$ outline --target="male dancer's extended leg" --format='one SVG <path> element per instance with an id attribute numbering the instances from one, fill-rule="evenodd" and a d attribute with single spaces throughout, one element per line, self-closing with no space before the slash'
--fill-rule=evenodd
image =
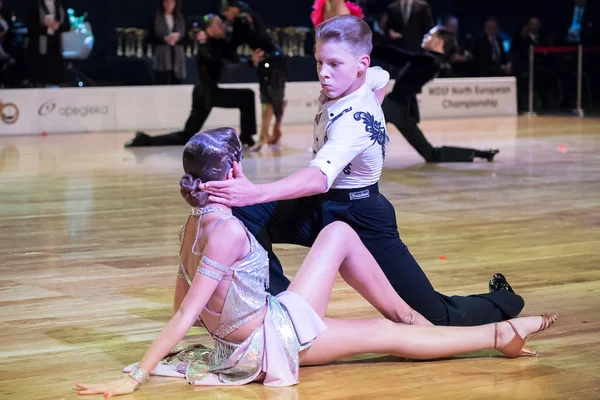
<path id="1" fill-rule="evenodd" d="M 202 85 L 196 85 L 193 90 L 192 97 L 192 108 L 183 130 L 162 135 L 154 136 L 150 136 L 143 132 L 137 132 L 135 137 L 124 145 L 127 147 L 161 146 L 178 145 L 185 145 L 193 135 L 199 132 L 209 115 L 212 108 L 210 93 L 207 93 Z"/>
<path id="2" fill-rule="evenodd" d="M 347 221 L 357 232 L 362 241 L 374 257 L 398 294 L 412 307 L 436 325 L 470 326 L 500 321 L 518 316 L 524 305 L 523 298 L 511 292 L 504 291 L 468 296 L 446 296 L 436 292 L 423 271 L 399 236 L 394 208 L 382 194 L 367 199 L 352 201 L 347 213 Z"/>
<path id="3" fill-rule="evenodd" d="M 470 148 L 454 147 L 449 146 L 437 147 L 432 146 L 418 126 L 419 116 L 418 103 L 414 94 L 410 94 L 399 100 L 386 97 L 382 105 L 386 122 L 393 123 L 414 149 L 428 162 L 436 163 L 447 162 L 472 162 L 475 157 L 484 158 L 491 162 L 498 151 L 496 150 L 482 151 Z"/>
<path id="4" fill-rule="evenodd" d="M 255 98 L 255 93 L 250 89 L 224 89 L 220 88 L 212 93 L 212 106 L 222 108 L 236 108 L 240 110 L 240 131 L 239 136 L 241 141 L 244 145 L 253 146 L 254 142 L 252 136 L 257 133 Z"/>
<path id="5" fill-rule="evenodd" d="M 252 135 L 256 134 L 256 121 L 254 92 L 250 89 L 228 89 L 216 88 L 208 90 L 201 85 L 195 85 L 192 97 L 192 108 L 190 114 L 183 130 L 182 131 L 156 136 L 150 136 L 142 132 L 137 132 L 135 137 L 124 146 L 128 147 L 151 146 L 185 145 L 190 138 L 201 130 L 213 107 L 224 108 L 236 108 L 240 110 L 240 139 L 243 144 L 252 145 L 253 143 Z"/>

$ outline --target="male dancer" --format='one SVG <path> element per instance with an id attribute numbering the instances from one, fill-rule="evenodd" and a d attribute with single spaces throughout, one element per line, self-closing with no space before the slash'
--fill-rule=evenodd
<path id="1" fill-rule="evenodd" d="M 440 27 L 435 27 L 424 36 L 422 46 L 426 52 L 422 54 L 414 54 L 389 45 L 375 45 L 372 54 L 373 58 L 389 63 L 399 70 L 393 90 L 383 101 L 382 107 L 386 121 L 394 125 L 425 160 L 430 163 L 447 162 L 471 162 L 476 158 L 486 159 L 489 163 L 500 150 L 494 149 L 483 151 L 469 148 L 453 147 L 435 147 L 431 145 L 419 128 L 420 116 L 417 97 L 426 83 L 436 77 L 445 61 L 455 53 L 457 48 L 456 38 L 453 33 Z"/>
<path id="2" fill-rule="evenodd" d="M 285 91 L 285 84 L 287 80 L 287 60 L 279 47 L 268 34 L 266 26 L 258 14 L 245 3 L 237 0 L 223 0 L 221 10 L 226 19 L 232 24 L 233 29 L 230 44 L 234 52 L 241 44 L 247 44 L 250 49 L 260 49 L 265 52 L 264 59 L 257 65 L 258 80 L 260 89 L 262 108 L 262 117 L 261 130 L 257 144 L 252 150 L 259 151 L 264 144 L 277 145 L 282 135 L 281 125 L 286 102 L 284 101 Z M 270 122 L 274 114 L 275 122 L 272 135 L 269 135 Z"/>
<path id="3" fill-rule="evenodd" d="M 502 276 L 495 277 L 490 287 L 491 293 L 465 297 L 457 296 L 450 297 L 437 293 L 399 236 L 394 208 L 378 189 L 388 138 L 379 101 L 383 100 L 389 76 L 384 70 L 369 67 L 372 44 L 371 31 L 367 23 L 357 17 L 345 15 L 332 18 L 319 25 L 316 30 L 316 51 L 317 69 L 322 89 L 319 109 L 315 119 L 314 142 L 314 157 L 310 165 L 278 181 L 259 185 L 255 185 L 245 178 L 239 164 L 234 164 L 233 172 L 236 179 L 201 184 L 200 189 L 210 194 L 209 201 L 236 207 L 233 214 L 240 219 L 269 253 L 270 267 L 270 292 L 276 294 L 286 289 L 289 283 L 272 248 L 272 243 L 289 243 L 310 247 L 323 227 L 336 220 L 345 221 L 356 230 L 362 241 L 377 261 L 396 291 L 410 306 L 436 325 L 474 325 L 500 321 L 518 315 L 524 305 L 522 298 L 515 294 Z"/>
<path id="4" fill-rule="evenodd" d="M 157 136 L 150 136 L 143 132 L 137 132 L 134 138 L 126 143 L 125 147 L 180 145 L 185 145 L 192 136 L 200 131 L 210 112 L 213 107 L 228 108 L 238 108 L 240 112 L 240 141 L 247 146 L 253 146 L 255 143 L 252 137 L 256 133 L 255 94 L 251 89 L 225 89 L 218 86 L 222 71 L 230 73 L 243 68 L 248 68 L 258 65 L 264 55 L 261 49 L 255 49 L 250 60 L 242 61 L 225 40 L 226 33 L 225 24 L 218 15 L 210 14 L 204 17 L 204 30 L 207 37 L 204 43 L 200 43 L 197 58 L 199 82 L 194 86 L 192 97 L 192 109 L 183 131 Z"/>

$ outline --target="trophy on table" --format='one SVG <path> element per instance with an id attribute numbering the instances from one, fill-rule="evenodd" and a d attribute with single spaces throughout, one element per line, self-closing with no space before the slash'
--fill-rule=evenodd
<path id="1" fill-rule="evenodd" d="M 122 56 L 124 55 L 124 49 L 123 51 L 124 45 L 124 34 L 125 28 L 121 27 L 117 27 L 119 28 L 116 28 L 117 36 L 117 56 L 121 57 Z"/>
<path id="2" fill-rule="evenodd" d="M 135 34 L 136 28 L 126 28 L 125 31 L 125 56 L 127 57 L 131 57 L 135 55 Z"/>
<path id="3" fill-rule="evenodd" d="M 277 28 L 267 29 L 267 32 L 273 41 L 280 47 L 281 47 L 281 28 L 275 27 Z"/>
<path id="4" fill-rule="evenodd" d="M 143 40 L 147 32 L 143 29 L 135 29 L 134 33 L 136 40 L 137 45 L 135 54 L 137 58 L 141 58 L 144 56 L 143 45 Z"/>
<path id="5" fill-rule="evenodd" d="M 86 21 L 87 13 L 80 17 L 76 17 L 74 9 L 68 7 L 67 12 L 70 27 L 69 31 L 61 32 L 62 46 L 62 55 L 66 63 L 66 67 L 67 79 L 72 81 L 80 87 L 86 85 L 93 86 L 97 85 L 94 81 L 80 71 L 75 66 L 75 61 L 87 60 L 93 49 L 95 40 L 90 21 Z"/>
<path id="6" fill-rule="evenodd" d="M 297 27 L 295 29 L 297 49 L 297 56 L 304 57 L 305 55 L 305 44 L 307 35 L 310 31 L 311 30 L 307 27 Z"/>
<path id="7" fill-rule="evenodd" d="M 151 43 L 148 43 L 147 47 L 146 56 L 148 58 L 153 58 L 153 47 Z"/>
<path id="8" fill-rule="evenodd" d="M 294 57 L 296 49 L 295 43 L 295 35 L 293 27 L 284 27 L 283 30 L 283 52 L 289 57 Z"/>
<path id="9" fill-rule="evenodd" d="M 186 56 L 187 58 L 191 58 L 193 54 L 193 52 L 192 48 L 195 44 L 197 47 L 197 41 L 194 34 L 193 30 L 189 30 L 188 32 L 188 36 L 190 40 L 190 41 L 186 46 Z"/>

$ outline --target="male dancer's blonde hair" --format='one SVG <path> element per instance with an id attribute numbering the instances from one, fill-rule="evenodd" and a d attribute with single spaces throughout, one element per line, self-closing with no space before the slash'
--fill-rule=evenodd
<path id="1" fill-rule="evenodd" d="M 372 48 L 372 32 L 369 26 L 363 19 L 350 15 L 341 15 L 326 20 L 317 26 L 315 33 L 315 40 L 322 43 L 330 41 L 336 41 L 346 46 L 347 50 L 358 56 L 365 54 L 370 55 Z"/>

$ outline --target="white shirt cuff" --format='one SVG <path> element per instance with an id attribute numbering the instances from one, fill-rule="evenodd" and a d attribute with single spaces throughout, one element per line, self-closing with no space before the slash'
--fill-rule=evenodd
<path id="1" fill-rule="evenodd" d="M 333 165 L 328 161 L 323 159 L 315 158 L 310 162 L 309 167 L 318 167 L 321 171 L 327 178 L 327 192 L 331 188 L 338 174 Z"/>

